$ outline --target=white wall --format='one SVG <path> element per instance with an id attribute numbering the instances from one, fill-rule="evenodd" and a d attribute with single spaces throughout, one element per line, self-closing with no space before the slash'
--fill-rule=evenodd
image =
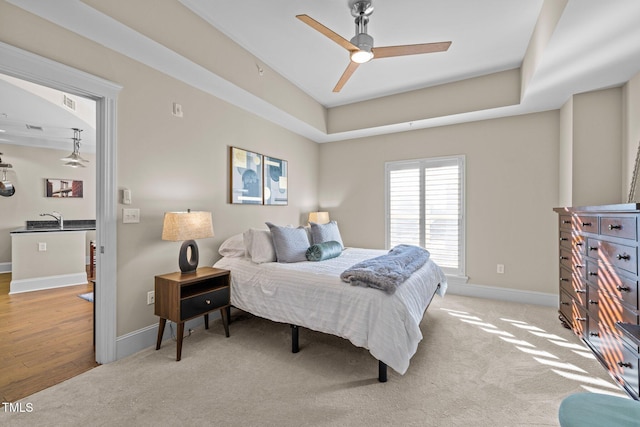
<path id="1" fill-rule="evenodd" d="M 441 127 L 321 145 L 319 202 L 322 209 L 330 212 L 331 218 L 337 220 L 346 245 L 379 248 L 385 246 L 384 163 L 388 161 L 466 154 L 466 180 L 467 272 L 469 283 L 548 293 L 557 293 L 556 215 L 552 210 L 558 203 L 559 111 Z M 505 274 L 496 274 L 497 263 L 505 264 Z"/>
<path id="2" fill-rule="evenodd" d="M 25 226 L 27 220 L 54 220 L 50 217 L 39 217 L 40 213 L 57 211 L 63 214 L 65 220 L 74 219 L 95 219 L 96 200 L 95 155 L 81 151 L 81 155 L 89 161 L 87 168 L 69 168 L 59 159 L 69 155 L 73 148 L 72 142 L 70 138 L 68 151 L 45 149 L 0 143 L 3 162 L 12 164 L 13 168 L 7 170 L 7 178 L 14 184 L 16 191 L 12 197 L 0 197 L 0 210 L 1 214 L 0 229 L 0 264 L 7 264 L 11 262 L 11 246 L 10 231 Z M 83 180 L 84 198 L 45 198 L 45 178 L 52 178 Z M 95 233 L 91 232 L 89 238 L 93 238 Z"/>

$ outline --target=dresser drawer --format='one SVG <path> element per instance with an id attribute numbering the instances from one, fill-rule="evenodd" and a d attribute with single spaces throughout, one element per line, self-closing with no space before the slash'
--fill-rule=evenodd
<path id="1" fill-rule="evenodd" d="M 570 248 L 572 247 L 573 241 L 572 233 L 569 231 L 560 231 L 560 239 L 559 237 L 561 247 Z"/>
<path id="2" fill-rule="evenodd" d="M 559 218 L 559 228 L 562 230 L 572 230 L 572 215 L 560 215 Z"/>
<path id="3" fill-rule="evenodd" d="M 639 306 L 638 295 L 638 283 L 637 279 L 628 277 L 621 273 L 621 271 L 611 266 L 602 263 L 599 267 L 599 274 L 597 283 L 599 289 L 622 301 L 628 307 L 633 310 L 638 310 Z"/>
<path id="4" fill-rule="evenodd" d="M 637 267 L 637 249 L 638 248 L 605 241 L 598 241 L 598 258 L 606 263 L 630 272 L 635 275 L 638 272 Z M 590 248 L 594 241 L 589 238 L 588 243 Z"/>
<path id="5" fill-rule="evenodd" d="M 635 216 L 626 216 L 622 217 L 601 217 L 600 224 L 600 234 L 610 236 L 626 239 L 636 240 L 637 236 L 637 224 Z"/>
<path id="6" fill-rule="evenodd" d="M 600 331 L 604 334 L 600 348 L 601 355 L 612 374 L 622 380 L 627 387 L 637 395 L 640 391 L 639 371 L 638 366 L 639 363 L 637 351 L 633 351 L 624 344 L 618 336 L 605 329 Z"/>
<path id="7" fill-rule="evenodd" d="M 593 286 L 588 286 L 587 301 L 586 307 L 590 318 L 591 319 L 597 320 L 599 315 L 599 294 L 597 288 Z"/>
<path id="8" fill-rule="evenodd" d="M 598 234 L 598 216 L 586 216 L 578 215 L 574 217 L 574 228 L 582 232 Z"/>
<path id="9" fill-rule="evenodd" d="M 597 318 L 593 316 L 589 312 L 589 317 L 587 323 L 588 325 L 586 338 L 589 343 L 600 352 L 602 343 L 601 340 L 601 335 Z"/>
<path id="10" fill-rule="evenodd" d="M 181 310 L 181 320 L 185 320 L 202 315 L 213 310 L 222 308 L 229 305 L 230 291 L 230 287 L 223 287 L 210 292 L 209 292 L 180 300 Z"/>
<path id="11" fill-rule="evenodd" d="M 587 282 L 597 286 L 598 284 L 599 269 L 599 265 L 597 261 L 587 260 L 585 270 L 585 277 Z"/>
<path id="12" fill-rule="evenodd" d="M 560 288 L 563 290 L 580 304 L 585 306 L 587 301 L 587 286 L 582 277 L 563 267 L 560 267 Z"/>
<path id="13" fill-rule="evenodd" d="M 615 330 L 615 323 L 620 322 L 635 324 L 638 324 L 638 316 L 636 311 L 630 310 L 621 304 L 620 300 L 613 297 L 607 293 L 599 289 L 598 295 L 599 318 L 600 322 L 606 324 L 609 329 Z"/>

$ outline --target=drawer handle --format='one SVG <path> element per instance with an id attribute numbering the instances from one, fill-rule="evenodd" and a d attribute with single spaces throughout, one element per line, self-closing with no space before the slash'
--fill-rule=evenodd
<path id="1" fill-rule="evenodd" d="M 575 320 L 577 321 L 584 322 L 588 319 L 580 317 L 576 317 Z"/>
<path id="2" fill-rule="evenodd" d="M 589 272 L 588 275 L 591 276 L 598 276 L 598 273 L 596 272 Z"/>
<path id="3" fill-rule="evenodd" d="M 565 256 L 560 256 L 560 260 L 567 260 L 570 258 Z"/>
<path id="4" fill-rule="evenodd" d="M 599 333 L 597 332 L 590 332 L 589 335 L 595 337 L 599 337 Z"/>
<path id="5" fill-rule="evenodd" d="M 628 362 L 620 362 L 622 361 L 616 363 L 620 367 L 628 368 L 632 368 L 632 364 Z"/>
<path id="6" fill-rule="evenodd" d="M 569 279 L 561 277 L 560 280 L 561 281 L 568 282 L 569 280 Z"/>
<path id="7" fill-rule="evenodd" d="M 619 260 L 623 260 L 627 261 L 631 259 L 631 256 L 627 254 L 617 254 L 616 258 Z"/>
<path id="8" fill-rule="evenodd" d="M 571 304 L 568 302 L 561 302 L 561 305 L 564 305 L 568 306 Z"/>
<path id="9" fill-rule="evenodd" d="M 622 226 L 620 225 L 613 224 L 609 224 L 608 227 L 609 230 L 618 230 L 622 229 Z"/>
<path id="10" fill-rule="evenodd" d="M 577 246 L 581 246 L 585 243 L 581 242 L 576 242 L 575 245 Z"/>
<path id="11" fill-rule="evenodd" d="M 210 303 L 212 302 L 208 299 L 204 301 L 206 302 L 205 303 L 208 305 L 212 304 Z"/>
<path id="12" fill-rule="evenodd" d="M 592 251 L 597 251 L 598 249 L 598 247 L 591 247 L 590 245 L 589 250 Z"/>
<path id="13" fill-rule="evenodd" d="M 590 222 L 582 222 L 582 226 L 587 227 L 593 226 L 592 225 L 592 223 Z"/>
<path id="14" fill-rule="evenodd" d="M 631 291 L 630 287 L 626 287 L 618 285 L 617 284 L 616 288 L 618 291 L 623 292 L 629 292 Z"/>
<path id="15" fill-rule="evenodd" d="M 578 268 L 582 268 L 585 266 L 578 264 L 576 264 L 575 267 Z"/>
<path id="16" fill-rule="evenodd" d="M 571 220 L 564 220 L 563 219 L 562 224 L 571 224 Z"/>
<path id="17" fill-rule="evenodd" d="M 570 239 L 562 237 L 561 236 L 560 241 L 567 241 Z"/>
<path id="18" fill-rule="evenodd" d="M 586 292 L 586 289 L 579 289 L 575 288 L 574 291 L 577 293 L 582 293 L 586 294 L 587 290 Z"/>
<path id="19" fill-rule="evenodd" d="M 596 305 L 598 305 L 598 301 L 594 300 L 589 300 L 589 302 L 588 300 L 589 304 Z"/>

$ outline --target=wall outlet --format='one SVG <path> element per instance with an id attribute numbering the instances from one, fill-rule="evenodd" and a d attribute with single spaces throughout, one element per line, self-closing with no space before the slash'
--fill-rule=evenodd
<path id="1" fill-rule="evenodd" d="M 502 264 L 497 264 L 497 273 L 500 274 L 504 274 L 504 265 Z"/>
<path id="2" fill-rule="evenodd" d="M 151 305 L 155 303 L 155 291 L 149 291 L 147 294 L 147 305 Z"/>
<path id="3" fill-rule="evenodd" d="M 47 246 L 46 242 L 39 242 L 38 245 L 38 251 L 45 251 L 47 250 Z"/>

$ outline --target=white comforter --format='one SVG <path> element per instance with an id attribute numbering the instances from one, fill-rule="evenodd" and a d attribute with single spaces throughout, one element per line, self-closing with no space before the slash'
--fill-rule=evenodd
<path id="1" fill-rule="evenodd" d="M 258 316 L 278 322 L 288 323 L 346 338 L 358 347 L 367 348 L 373 356 L 401 374 L 405 373 L 422 337 L 419 325 L 433 294 L 440 283 L 439 294 L 444 297 L 447 285 L 445 275 L 437 265 L 430 260 L 391 295 L 375 289 L 352 286 L 340 280 L 339 275 L 346 269 L 363 260 L 384 254 L 387 251 L 351 248 L 347 248 L 340 257 L 318 262 L 280 263 L 272 262 L 258 265 L 247 258 L 225 257 L 215 263 L 215 267 L 231 270 L 231 305 Z"/>

